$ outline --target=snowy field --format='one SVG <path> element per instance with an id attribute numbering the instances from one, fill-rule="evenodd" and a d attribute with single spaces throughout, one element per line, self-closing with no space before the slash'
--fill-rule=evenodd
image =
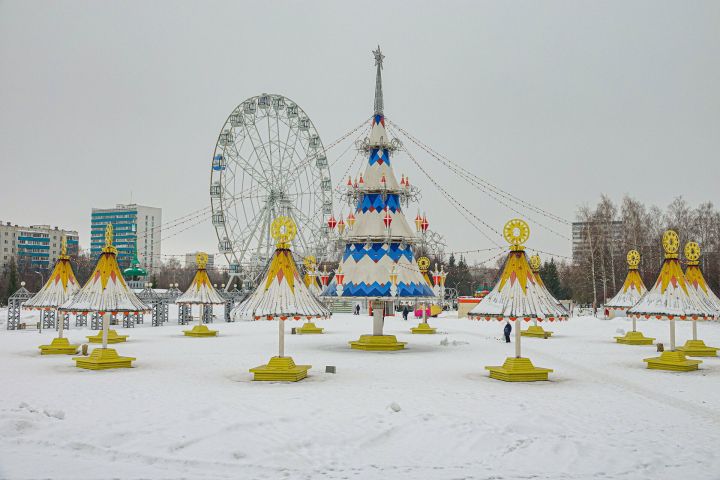
<path id="1" fill-rule="evenodd" d="M 523 352 L 538 366 L 556 369 L 549 383 L 511 384 L 489 379 L 483 366 L 500 364 L 515 348 L 500 341 L 502 324 L 453 318 L 433 319 L 441 334 L 430 336 L 411 335 L 401 318 L 387 318 L 386 331 L 410 342 L 406 351 L 383 353 L 350 350 L 346 342 L 371 331 L 371 318 L 340 314 L 322 324 L 327 334 L 314 336 L 286 336 L 286 351 L 300 364 L 313 364 L 309 379 L 293 384 L 252 382 L 249 368 L 265 363 L 277 350 L 277 327 L 274 322 L 216 323 L 222 335 L 217 338 L 184 338 L 178 325 L 119 330 L 130 335 L 129 342 L 116 346 L 120 354 L 137 357 L 136 368 L 105 371 L 78 370 L 68 356 L 39 356 L 36 346 L 50 341 L 54 332 L 5 331 L 6 311 L 0 311 L 0 478 L 96 479 L 100 478 L 355 479 L 623 479 L 720 479 L 720 359 L 706 359 L 697 373 L 674 373 L 646 370 L 642 358 L 655 355 L 655 347 L 615 345 L 612 337 L 631 323 L 624 319 L 605 321 L 583 316 L 550 327 L 556 334 L 549 340 L 523 339 Z M 646 335 L 668 342 L 668 324 L 651 320 L 638 325 Z M 720 325 L 705 323 L 699 326 L 700 337 L 710 345 L 720 345 Z M 681 343 L 690 336 L 691 324 L 678 322 L 678 338 Z M 91 331 L 72 328 L 68 336 L 77 342 Z M 337 374 L 324 374 L 325 365 L 337 365 Z"/>

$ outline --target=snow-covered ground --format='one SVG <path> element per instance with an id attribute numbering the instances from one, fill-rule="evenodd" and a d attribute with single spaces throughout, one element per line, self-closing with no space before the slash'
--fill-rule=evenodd
<path id="1" fill-rule="evenodd" d="M 5 331 L 5 311 L 0 311 L 0 478 L 166 478 L 299 479 L 334 478 L 361 479 L 568 479 L 609 478 L 618 479 L 720 479 L 720 359 L 706 359 L 697 373 L 673 373 L 647 370 L 641 359 L 655 355 L 655 347 L 635 347 L 615 344 L 612 337 L 631 323 L 624 319 L 605 321 L 583 316 L 550 327 L 556 334 L 549 340 L 523 339 L 523 351 L 536 365 L 556 369 L 549 383 L 511 384 L 489 379 L 483 366 L 500 364 L 515 348 L 500 341 L 502 324 L 451 318 L 432 320 L 442 333 L 434 336 L 410 335 L 410 324 L 397 317 L 386 319 L 386 331 L 409 343 L 407 351 L 380 353 L 349 350 L 347 341 L 371 331 L 371 318 L 340 314 L 322 324 L 327 334 L 315 336 L 286 336 L 286 351 L 300 364 L 313 364 L 310 378 L 294 384 L 252 382 L 248 369 L 266 362 L 277 350 L 277 327 L 274 322 L 216 323 L 222 335 L 217 338 L 184 338 L 178 325 L 129 329 L 130 341 L 117 346 L 119 353 L 137 357 L 136 368 L 105 371 L 80 371 L 67 356 L 40 356 L 36 346 L 49 341 L 54 332 Z M 638 324 L 645 334 L 667 342 L 668 324 L 649 320 Z M 700 335 L 709 345 L 720 345 L 720 324 L 700 324 Z M 690 334 L 690 324 L 678 323 L 678 337 L 683 342 Z M 69 338 L 79 342 L 90 330 L 71 328 Z M 337 374 L 324 374 L 325 365 L 337 365 Z"/>

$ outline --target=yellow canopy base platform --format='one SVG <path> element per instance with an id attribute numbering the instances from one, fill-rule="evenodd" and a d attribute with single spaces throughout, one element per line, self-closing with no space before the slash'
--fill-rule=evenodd
<path id="1" fill-rule="evenodd" d="M 419 323 L 417 327 L 411 328 L 411 333 L 416 334 L 435 334 L 436 332 L 436 328 L 434 328 L 430 327 L 428 323 Z"/>
<path id="2" fill-rule="evenodd" d="M 296 329 L 296 333 L 301 334 L 322 334 L 324 329 L 316 326 L 313 322 L 307 322 L 300 327 Z"/>
<path id="3" fill-rule="evenodd" d="M 76 354 L 78 350 L 79 346 L 77 345 L 70 344 L 68 338 L 54 338 L 49 345 L 42 345 L 38 347 L 42 355 L 65 354 Z"/>
<path id="4" fill-rule="evenodd" d="M 703 362 L 699 360 L 688 360 L 683 352 L 679 351 L 664 351 L 660 357 L 647 358 L 643 360 L 647 365 L 647 369 L 654 369 L 683 372 L 697 370 L 699 364 Z"/>
<path id="5" fill-rule="evenodd" d="M 286 356 L 284 357 L 272 357 L 268 364 L 256 367 L 249 370 L 254 376 L 253 381 L 276 381 L 295 382 L 303 379 L 307 377 L 307 372 L 311 367 L 311 365 L 296 365 L 291 357 Z"/>
<path id="6" fill-rule="evenodd" d="M 89 356 L 74 357 L 73 360 L 76 361 L 76 367 L 85 369 L 96 370 L 119 368 L 132 368 L 132 362 L 137 359 L 133 357 L 123 357 L 118 355 L 115 349 L 109 348 L 105 349 L 101 348 L 95 348 Z"/>
<path id="7" fill-rule="evenodd" d="M 678 348 L 678 350 L 682 351 L 685 355 L 693 357 L 716 357 L 717 355 L 718 348 L 709 346 L 706 346 L 703 340 L 688 340 L 684 346 Z"/>
<path id="8" fill-rule="evenodd" d="M 107 344 L 114 344 L 124 342 L 126 342 L 129 336 L 127 335 L 118 335 L 117 331 L 113 329 L 109 329 L 108 332 Z M 102 343 L 102 331 L 100 331 L 95 335 L 86 337 L 90 343 Z"/>
<path id="9" fill-rule="evenodd" d="M 614 337 L 617 343 L 623 344 L 634 345 L 653 345 L 655 338 L 645 337 L 642 332 L 636 331 L 631 331 L 620 337 Z"/>
<path id="10" fill-rule="evenodd" d="M 183 330 L 185 336 L 198 337 L 210 337 L 217 336 L 218 332 L 217 330 L 211 330 L 205 325 L 196 325 L 190 330 Z"/>
<path id="11" fill-rule="evenodd" d="M 550 337 L 553 333 L 552 331 L 545 331 L 541 326 L 535 325 L 530 325 L 527 330 L 521 330 L 521 335 L 529 337 L 542 338 L 546 339 Z"/>
<path id="12" fill-rule="evenodd" d="M 398 342 L 394 335 L 361 335 L 359 340 L 349 342 L 351 348 L 354 349 L 369 351 L 390 351 L 401 350 L 405 348 L 406 342 Z"/>
<path id="13" fill-rule="evenodd" d="M 553 372 L 553 369 L 540 368 L 533 366 L 532 362 L 527 358 L 508 357 L 502 366 L 486 366 L 485 369 L 490 371 L 490 378 L 510 382 L 520 382 L 547 381 L 549 373 Z"/>

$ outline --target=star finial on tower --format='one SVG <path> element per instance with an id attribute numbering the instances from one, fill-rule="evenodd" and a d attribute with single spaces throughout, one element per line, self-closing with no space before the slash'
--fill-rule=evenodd
<path id="1" fill-rule="evenodd" d="M 379 45 L 378 46 L 377 50 L 376 50 L 372 52 L 374 56 L 375 60 L 375 65 L 380 67 L 382 70 L 382 64 L 383 60 L 385 57 L 382 53 L 380 48 Z"/>

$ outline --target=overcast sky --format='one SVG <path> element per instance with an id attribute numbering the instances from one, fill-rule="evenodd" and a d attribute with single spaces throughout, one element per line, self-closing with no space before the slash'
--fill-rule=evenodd
<path id="1" fill-rule="evenodd" d="M 718 201 L 720 134 L 720 1 L 369 2 L 162 2 L 2 1 L 0 12 L 0 220 L 21 224 L 51 224 L 80 231 L 82 247 L 89 247 L 90 209 L 133 201 L 162 208 L 165 222 L 208 205 L 209 165 L 219 130 L 231 110 L 244 99 L 265 92 L 285 94 L 309 113 L 326 146 L 372 113 L 374 71 L 371 50 L 380 44 L 386 57 L 384 70 L 385 114 L 441 153 L 497 186 L 564 218 L 573 219 L 577 205 L 596 201 L 602 192 L 619 201 L 625 193 L 662 207 L 681 194 L 691 203 Z M 408 173 L 423 192 L 421 209 L 426 211 L 432 228 L 446 236 L 449 250 L 479 249 L 493 246 L 447 204 L 407 157 L 398 156 L 395 173 Z M 431 174 L 469 209 L 497 230 L 515 213 L 447 174 L 434 159 L 413 150 Z M 214 230 L 209 221 L 167 239 L 162 248 L 166 254 L 218 249 Z M 529 246 L 563 255 L 570 253 L 570 242 L 533 224 Z M 340 161 L 333 171 L 335 183 L 348 166 Z M 569 226 L 549 224 L 569 238 Z"/>

